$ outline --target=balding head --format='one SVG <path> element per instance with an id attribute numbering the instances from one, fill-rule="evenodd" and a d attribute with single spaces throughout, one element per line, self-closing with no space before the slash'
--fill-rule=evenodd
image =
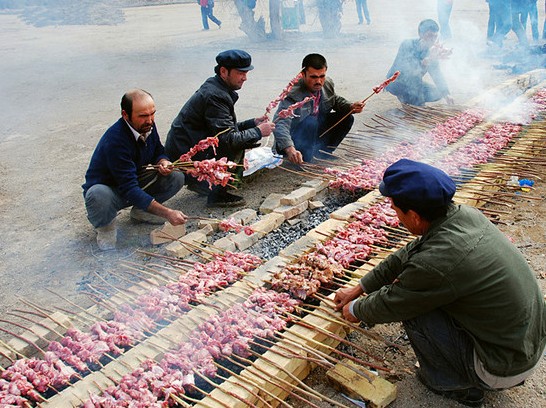
<path id="1" fill-rule="evenodd" d="M 124 94 L 121 100 L 121 110 L 125 112 L 129 118 L 132 116 L 133 104 L 135 100 L 150 99 L 153 101 L 153 98 L 150 93 L 146 91 L 141 89 L 136 88 L 128 91 Z"/>

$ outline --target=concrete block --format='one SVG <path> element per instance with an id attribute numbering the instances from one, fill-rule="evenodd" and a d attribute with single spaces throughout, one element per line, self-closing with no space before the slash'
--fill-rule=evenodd
<path id="1" fill-rule="evenodd" d="M 207 236 L 212 235 L 215 231 L 214 232 L 214 227 L 210 224 L 206 224 L 199 230 L 198 231 L 206 235 Z"/>
<path id="2" fill-rule="evenodd" d="M 301 187 L 286 195 L 280 199 L 280 204 L 283 205 L 290 206 L 294 206 L 302 203 L 314 197 L 317 193 L 315 189 L 310 187 Z"/>
<path id="3" fill-rule="evenodd" d="M 363 399 L 368 402 L 368 406 L 374 408 L 383 408 L 387 406 L 396 399 L 397 394 L 397 390 L 396 386 L 383 378 L 375 374 L 345 358 L 343 361 L 327 371 L 327 377 L 335 388 L 355 399 Z"/>
<path id="4" fill-rule="evenodd" d="M 365 204 L 356 202 L 355 203 L 351 203 L 340 208 L 330 214 L 331 218 L 344 221 L 353 221 L 355 213 L 369 207 Z"/>
<path id="5" fill-rule="evenodd" d="M 181 242 L 177 241 L 172 242 L 165 247 L 165 249 L 168 255 L 171 256 L 182 258 L 190 254 L 191 251 L 187 248 L 191 246 L 184 245 L 183 242 L 193 245 L 200 242 L 206 242 L 207 238 L 207 231 L 199 230 L 188 234 L 180 238 Z"/>
<path id="6" fill-rule="evenodd" d="M 163 226 L 155 229 L 151 231 L 150 236 L 150 240 L 152 245 L 159 245 L 164 243 L 171 242 L 185 235 L 186 233 L 186 226 L 185 224 L 174 226 L 168 222 L 165 222 Z"/>
<path id="7" fill-rule="evenodd" d="M 221 249 L 225 251 L 230 251 L 234 252 L 237 249 L 234 242 L 233 242 L 228 235 L 224 237 L 217 240 L 213 243 L 214 247 Z"/>
<path id="8" fill-rule="evenodd" d="M 198 221 L 197 225 L 200 229 L 205 227 L 208 225 L 210 225 L 215 233 L 216 232 L 219 230 L 219 224 L 221 220 L 215 219 L 204 219 Z"/>
<path id="9" fill-rule="evenodd" d="M 302 213 L 306 210 L 307 210 L 309 203 L 308 201 L 304 201 L 303 203 L 298 204 L 294 206 L 281 206 L 275 209 L 274 212 L 278 213 L 283 215 L 286 220 L 287 220 L 296 216 Z"/>
<path id="10" fill-rule="evenodd" d="M 320 201 L 309 201 L 309 210 L 313 210 L 324 207 L 324 203 Z"/>
<path id="11" fill-rule="evenodd" d="M 303 183 L 302 182 L 302 187 L 309 187 L 314 188 L 317 193 L 321 192 L 322 191 L 328 187 L 330 181 L 317 178 L 315 179 L 308 180 Z"/>
<path id="12" fill-rule="evenodd" d="M 260 213 L 264 214 L 268 214 L 272 212 L 278 207 L 280 206 L 280 199 L 285 195 L 277 193 L 273 193 L 269 195 L 268 195 L 261 205 L 259 209 Z"/>
<path id="13" fill-rule="evenodd" d="M 258 234 L 262 237 L 266 234 L 278 228 L 285 220 L 284 215 L 274 212 L 272 212 L 263 216 L 262 216 L 260 220 L 251 225 L 254 230 Z"/>
<path id="14" fill-rule="evenodd" d="M 247 225 L 254 221 L 257 217 L 257 212 L 254 210 L 250 208 L 246 208 L 233 213 L 230 217 L 230 218 L 234 218 L 237 222 L 243 225 Z"/>
<path id="15" fill-rule="evenodd" d="M 242 231 L 234 235 L 229 236 L 230 240 L 235 244 L 236 248 L 240 251 L 242 251 L 250 247 L 256 243 L 259 239 L 259 234 L 255 233 L 251 235 L 247 235 L 244 231 Z"/>

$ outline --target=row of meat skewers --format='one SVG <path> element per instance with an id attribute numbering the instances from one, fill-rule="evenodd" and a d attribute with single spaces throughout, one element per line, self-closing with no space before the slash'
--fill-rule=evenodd
<path id="1" fill-rule="evenodd" d="M 135 298 L 132 303 L 118 308 L 111 321 L 95 322 L 87 333 L 69 327 L 59 342 L 49 342 L 48 351 L 38 348 L 44 354 L 42 359 L 17 359 L 8 369 L 2 369 L 2 379 L 0 383 L 0 402 L 15 406 L 30 406 L 45 399 L 44 395 L 51 391 L 56 392 L 93 369 L 93 365 L 101 365 L 104 358 L 113 359 L 158 329 L 158 324 L 191 309 L 193 304 L 203 303 L 203 297 L 241 278 L 261 262 L 256 259 L 247 259 L 245 254 L 228 254 L 231 258 L 221 267 L 211 262 L 214 267 L 195 265 L 193 271 L 174 283 L 159 287 L 146 295 Z M 392 212 L 385 203 L 380 203 L 356 216 L 357 220 L 346 228 L 308 253 L 273 277 L 272 287 L 278 290 L 288 291 L 298 298 L 304 299 L 315 295 L 320 287 L 343 278 L 350 266 L 366 260 L 377 249 L 396 245 L 387 236 L 404 236 L 397 228 L 397 222 Z M 521 129 L 521 125 L 505 124 L 493 127 L 470 147 L 462 147 L 456 154 L 458 161 L 441 161 L 451 174 L 479 163 L 485 163 L 498 151 L 504 148 Z M 149 372 L 145 381 L 152 381 L 147 388 L 155 398 L 163 398 L 163 404 L 181 404 L 179 395 L 184 394 L 184 386 L 195 386 L 190 377 L 201 371 L 194 367 L 183 375 L 178 366 L 174 371 L 179 377 L 170 388 L 164 384 L 153 389 L 152 383 L 159 384 L 161 374 L 170 373 L 168 364 L 181 361 L 179 355 L 167 364 L 146 361 L 136 376 Z M 118 394 L 130 399 L 131 392 L 121 391 L 123 382 L 119 386 L 106 391 L 105 395 L 92 397 L 85 403 L 89 406 L 112 406 L 109 401 Z M 546 92 L 540 90 L 532 100 L 543 109 Z M 237 355 L 244 358 L 248 357 L 249 349 L 236 344 Z M 245 259 L 242 267 L 229 267 L 240 256 Z M 209 279 L 224 267 L 226 272 L 219 280 Z M 231 355 L 221 348 L 219 352 L 212 352 L 211 356 Z M 245 317 L 247 323 L 250 318 L 244 309 L 236 311 Z M 268 337 L 268 333 L 258 333 L 248 337 Z M 213 373 L 205 371 L 201 374 L 206 377 Z M 306 272 L 302 273 L 298 264 L 302 265 Z M 205 366 L 212 370 L 214 364 Z M 187 354 L 192 357 L 198 353 Z M 455 131 L 460 138 L 461 132 Z"/>

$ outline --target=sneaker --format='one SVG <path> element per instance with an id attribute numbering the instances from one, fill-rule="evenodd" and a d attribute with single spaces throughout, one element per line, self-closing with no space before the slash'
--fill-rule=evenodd
<path id="1" fill-rule="evenodd" d="M 166 219 L 135 207 L 131 208 L 130 217 L 137 221 L 156 225 L 160 225 L 165 223 Z"/>
<path id="2" fill-rule="evenodd" d="M 97 243 L 100 250 L 105 251 L 114 250 L 116 249 L 117 235 L 117 229 L 116 224 L 114 219 L 111 223 L 105 226 L 96 228 L 97 234 Z"/>
<path id="3" fill-rule="evenodd" d="M 224 192 L 220 194 L 209 194 L 207 202 L 207 207 L 235 207 L 242 206 L 246 204 L 246 202 L 243 197 L 232 194 L 227 192 Z"/>

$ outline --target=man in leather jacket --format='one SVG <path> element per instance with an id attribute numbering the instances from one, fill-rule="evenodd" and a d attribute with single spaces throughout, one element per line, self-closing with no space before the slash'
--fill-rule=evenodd
<path id="1" fill-rule="evenodd" d="M 261 138 L 270 135 L 275 126 L 266 116 L 238 122 L 235 113 L 234 106 L 238 99 L 237 90 L 241 89 L 247 78 L 248 71 L 252 70 L 251 56 L 244 51 L 235 49 L 221 52 L 216 58 L 215 76 L 208 78 L 182 108 L 172 124 L 166 140 L 165 148 L 168 156 L 174 161 L 187 152 L 200 141 L 223 132 L 219 136 L 219 145 L 215 154 L 212 147 L 193 156 L 193 160 L 199 160 L 224 157 L 239 164 L 243 163 L 245 149 L 257 147 Z M 205 183 L 199 183 L 194 179 L 187 177 L 188 188 L 202 195 L 208 195 L 207 205 L 211 207 L 228 207 L 244 205 L 245 201 L 242 197 L 229 193 L 227 187 L 216 186 L 210 191 Z M 238 177 L 242 177 L 242 167 L 238 166 L 239 172 Z"/>

